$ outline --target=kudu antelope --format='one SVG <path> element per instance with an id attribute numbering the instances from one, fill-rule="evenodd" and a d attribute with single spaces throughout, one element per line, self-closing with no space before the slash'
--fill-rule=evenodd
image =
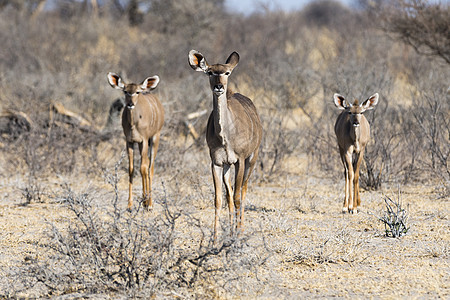
<path id="1" fill-rule="evenodd" d="M 334 94 L 334 103 L 339 109 L 344 110 L 338 117 L 335 126 L 335 132 L 339 146 L 340 156 L 345 169 L 345 196 L 343 206 L 343 212 L 357 213 L 357 208 L 360 204 L 359 183 L 359 175 L 360 167 L 366 146 L 370 138 L 370 126 L 363 113 L 367 110 L 373 109 L 378 102 L 379 96 L 377 92 L 361 104 L 356 99 L 352 105 L 346 101 L 344 97 L 338 94 Z"/>
<path id="2" fill-rule="evenodd" d="M 140 170 L 142 178 L 142 182 L 144 205 L 148 210 L 152 209 L 152 200 L 151 189 L 154 172 L 154 164 L 160 138 L 160 134 L 164 121 L 164 110 L 162 105 L 157 96 L 145 93 L 156 88 L 159 82 L 159 76 L 148 77 L 140 84 L 131 83 L 126 84 L 119 75 L 112 73 L 108 73 L 107 77 L 110 85 L 114 88 L 123 91 L 125 95 L 125 107 L 122 114 L 122 125 L 125 136 L 129 161 L 129 188 L 128 209 L 132 208 L 132 190 L 134 167 L 133 161 L 134 144 L 138 143 L 141 156 L 141 161 Z"/>
<path id="3" fill-rule="evenodd" d="M 238 93 L 232 93 L 228 87 L 228 78 L 240 60 L 237 52 L 233 52 L 228 58 L 225 64 L 219 64 L 209 65 L 203 55 L 199 51 L 191 50 L 189 54 L 189 64 L 196 71 L 203 72 L 208 75 L 213 97 L 213 110 L 210 115 L 207 126 L 206 139 L 210 152 L 212 173 L 215 191 L 215 207 L 214 240 L 216 242 L 219 220 L 219 216 L 222 203 L 222 179 L 225 185 L 231 230 L 234 231 L 233 222 L 235 216 L 234 209 L 236 210 L 236 231 L 240 230 L 244 221 L 244 204 L 249 178 L 254 168 L 258 155 L 258 151 L 262 135 L 262 126 L 256 108 L 249 98 Z M 235 168 L 235 182 L 233 202 L 232 198 L 231 173 L 230 168 L 233 164 Z"/>

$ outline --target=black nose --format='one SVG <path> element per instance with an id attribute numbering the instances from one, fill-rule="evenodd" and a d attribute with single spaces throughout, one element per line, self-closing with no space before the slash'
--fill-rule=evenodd
<path id="1" fill-rule="evenodd" d="M 218 92 L 220 93 L 224 91 L 224 86 L 222 84 L 218 84 L 214 86 L 214 92 Z"/>

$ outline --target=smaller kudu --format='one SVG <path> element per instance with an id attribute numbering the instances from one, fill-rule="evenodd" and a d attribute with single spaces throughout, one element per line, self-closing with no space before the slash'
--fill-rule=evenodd
<path id="1" fill-rule="evenodd" d="M 239 62 L 239 56 L 237 52 L 233 52 L 228 58 L 225 64 L 219 64 L 209 65 L 203 55 L 195 50 L 190 50 L 189 55 L 189 64 L 196 71 L 203 72 L 208 76 L 213 97 L 213 110 L 210 115 L 207 126 L 206 137 L 212 163 L 211 165 L 215 191 L 215 210 L 214 239 L 216 243 L 220 211 L 222 204 L 222 179 L 225 185 L 231 229 L 233 231 L 234 208 L 236 210 L 237 230 L 241 229 L 244 219 L 244 202 L 249 178 L 257 160 L 259 147 L 262 135 L 262 126 L 256 108 L 250 99 L 238 93 L 232 93 L 228 88 L 228 79 L 232 72 Z M 234 207 L 232 201 L 231 172 L 230 168 L 233 164 L 235 168 Z"/>
<path id="2" fill-rule="evenodd" d="M 109 84 L 116 89 L 122 90 L 125 95 L 125 107 L 122 114 L 122 125 L 125 136 L 129 161 L 129 188 L 128 209 L 132 208 L 132 188 L 134 168 L 134 162 L 133 155 L 135 142 L 139 145 L 141 160 L 140 170 L 142 178 L 143 197 L 144 201 L 144 207 L 151 211 L 153 205 L 152 200 L 151 189 L 154 172 L 154 163 L 159 144 L 160 134 L 164 121 L 164 110 L 162 105 L 157 96 L 145 93 L 151 90 L 155 89 L 159 82 L 159 76 L 148 77 L 140 84 L 131 83 L 126 84 L 119 75 L 110 72 L 107 76 Z"/>
<path id="3" fill-rule="evenodd" d="M 361 104 L 356 99 L 352 105 L 346 101 L 344 97 L 338 94 L 334 94 L 334 103 L 339 109 L 344 110 L 338 117 L 335 126 L 335 132 L 339 146 L 340 156 L 345 169 L 345 197 L 343 205 L 343 213 L 357 213 L 357 208 L 360 204 L 359 183 L 359 175 L 360 167 L 366 146 L 370 138 L 370 126 L 366 118 L 362 113 L 375 107 L 378 102 L 379 96 L 377 92 Z"/>

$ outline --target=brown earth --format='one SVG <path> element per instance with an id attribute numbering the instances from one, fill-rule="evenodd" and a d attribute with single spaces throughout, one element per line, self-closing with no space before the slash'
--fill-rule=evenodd
<path id="1" fill-rule="evenodd" d="M 265 278 L 265 285 L 256 289 L 249 286 L 237 295 L 218 293 L 216 298 L 283 298 L 318 297 L 361 298 L 372 297 L 385 299 L 400 298 L 448 298 L 450 294 L 449 261 L 450 224 L 448 217 L 449 199 L 442 198 L 438 185 L 402 186 L 398 196 L 398 186 L 385 186 L 382 191 L 362 191 L 362 207 L 357 215 L 340 214 L 343 194 L 343 179 L 334 180 L 298 173 L 281 177 L 274 181 L 250 185 L 246 210 L 245 232 L 254 235 L 248 242 L 256 247 L 264 241 L 270 257 L 266 263 L 256 268 L 255 272 L 247 275 Z M 53 224 L 62 229 L 73 216 L 66 206 L 50 198 L 42 202 L 24 205 L 23 190 L 26 185 L 26 177 L 16 175 L 8 178 L 2 177 L 0 188 L 0 224 L 1 228 L 0 249 L 0 290 L 10 291 L 14 282 L 8 277 L 29 261 L 35 259 L 45 259 L 47 254 L 42 245 L 47 242 L 49 224 Z M 193 201 L 190 208 L 205 227 L 212 228 L 214 212 L 211 179 L 207 168 L 201 168 L 198 176 L 173 178 L 167 174 L 157 174 L 154 186 L 156 204 L 153 214 L 162 213 L 157 199 L 171 193 L 191 193 Z M 388 238 L 384 236 L 384 225 L 374 216 L 383 214 L 384 205 L 383 198 L 384 194 L 393 199 L 400 198 L 410 217 L 408 221 L 410 229 L 407 235 L 400 238 Z M 58 187 L 64 182 L 70 182 L 74 191 L 95 193 L 99 202 L 112 194 L 111 188 L 100 179 L 92 180 L 87 185 L 84 179 L 75 177 L 55 178 L 42 184 L 57 194 Z M 127 185 L 127 175 L 123 171 L 119 184 L 122 209 L 126 209 Z M 41 292 L 37 289 L 23 292 L 19 295 L 30 297 L 39 296 Z M 135 186 L 135 194 L 140 194 L 140 178 Z M 222 211 L 222 221 L 227 220 L 225 207 Z M 185 223 L 181 230 L 189 231 L 190 224 Z M 203 292 L 196 291 L 197 298 Z M 114 294 L 106 297 L 115 298 Z"/>

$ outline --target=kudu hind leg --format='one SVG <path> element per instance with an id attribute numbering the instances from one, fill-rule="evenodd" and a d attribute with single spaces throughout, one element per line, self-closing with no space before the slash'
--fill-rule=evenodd
<path id="1" fill-rule="evenodd" d="M 150 166 L 150 170 L 148 184 L 148 196 L 144 203 L 144 206 L 151 210 L 153 206 L 152 193 L 152 184 L 154 173 L 154 165 L 159 145 L 160 137 L 160 133 L 157 133 L 156 135 L 149 140 L 149 148 Z"/>
<path id="2" fill-rule="evenodd" d="M 150 161 L 148 156 L 148 152 L 149 146 L 147 142 L 143 142 L 139 144 L 139 146 L 141 157 L 141 163 L 140 170 L 142 179 L 142 183 L 144 206 L 146 208 L 148 208 L 149 188 L 149 167 Z"/>
<path id="3" fill-rule="evenodd" d="M 235 182 L 234 199 L 234 203 L 236 211 L 237 226 L 236 226 L 238 234 L 242 226 L 244 219 L 244 207 L 242 201 L 242 189 L 244 177 L 245 163 L 245 162 L 239 159 L 235 165 Z"/>
<path id="4" fill-rule="evenodd" d="M 252 173 L 255 167 L 258 156 L 258 150 L 256 150 L 253 155 L 246 159 L 245 162 L 245 166 L 243 180 L 242 195 L 241 200 L 242 198 L 242 203 L 245 203 L 246 193 L 247 193 L 248 183 L 250 176 Z"/>

